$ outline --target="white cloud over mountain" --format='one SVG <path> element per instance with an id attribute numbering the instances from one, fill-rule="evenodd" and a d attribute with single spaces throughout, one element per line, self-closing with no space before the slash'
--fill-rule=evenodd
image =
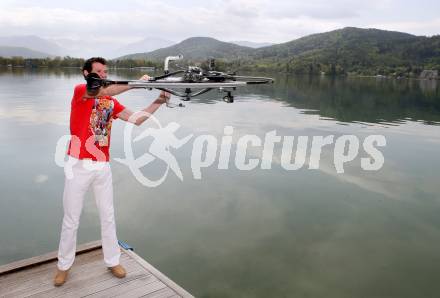
<path id="1" fill-rule="evenodd" d="M 325 1 L 321 0 L 298 1 L 278 0 L 271 1 L 253 0 L 219 0 L 211 1 L 189 0 L 184 2 L 151 0 L 147 1 L 129 0 L 123 2 L 109 1 L 104 3 L 80 0 L 73 3 L 43 0 L 38 2 L 26 0 L 11 1 L 5 0 L 0 3 L 0 36 L 13 35 L 36 35 L 46 38 L 80 40 L 90 43 L 125 44 L 139 42 L 148 35 L 178 42 L 191 36 L 208 36 L 223 40 L 246 40 L 256 42 L 269 42 L 276 43 L 289 41 L 308 34 L 327 31 L 348 26 L 365 27 L 376 27 L 380 29 L 397 30 L 422 35 L 440 34 L 440 20 L 437 16 L 440 6 L 440 2 L 423 0 L 419 1 L 375 0 L 361 2 L 344 0 Z"/>

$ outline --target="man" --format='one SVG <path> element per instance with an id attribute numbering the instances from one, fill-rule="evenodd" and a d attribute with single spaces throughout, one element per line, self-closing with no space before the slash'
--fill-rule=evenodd
<path id="1" fill-rule="evenodd" d="M 109 152 L 112 120 L 117 118 L 140 125 L 164 103 L 169 100 L 170 94 L 162 91 L 157 99 L 145 109 L 143 114 L 138 117 L 131 117 L 134 113 L 118 102 L 113 96 L 129 90 L 131 86 L 125 85 L 113 85 L 102 87 L 96 92 L 87 89 L 86 83 L 75 86 L 74 93 L 71 104 L 70 126 L 71 136 L 68 153 L 69 157 L 70 173 L 66 175 L 63 199 L 64 214 L 59 245 L 57 271 L 54 281 L 55 287 L 64 284 L 68 276 L 68 272 L 74 261 L 76 249 L 77 232 L 84 196 L 88 188 L 92 185 L 100 217 L 102 245 L 105 264 L 116 277 L 123 278 L 126 274 L 125 269 L 119 264 L 120 252 L 117 239 L 113 203 L 112 176 L 109 161 Z M 94 73 L 103 79 L 107 79 L 107 71 L 106 60 L 100 57 L 94 57 L 85 61 L 82 71 L 85 77 L 90 73 Z M 145 75 L 141 79 L 148 80 L 149 76 Z"/>

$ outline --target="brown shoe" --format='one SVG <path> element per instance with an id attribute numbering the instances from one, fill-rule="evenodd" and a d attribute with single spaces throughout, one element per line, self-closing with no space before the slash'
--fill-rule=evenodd
<path id="1" fill-rule="evenodd" d="M 67 280 L 68 272 L 70 270 L 65 270 L 65 271 L 57 269 L 57 271 L 56 275 L 54 279 L 54 286 L 59 286 L 63 285 L 66 281 Z"/>
<path id="2" fill-rule="evenodd" d="M 116 265 L 116 266 L 108 268 L 115 277 L 120 278 L 124 278 L 126 276 L 126 272 L 124 268 L 120 265 Z"/>

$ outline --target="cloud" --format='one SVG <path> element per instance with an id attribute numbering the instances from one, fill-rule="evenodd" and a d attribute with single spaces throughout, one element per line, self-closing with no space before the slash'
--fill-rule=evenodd
<path id="1" fill-rule="evenodd" d="M 204 1 L 194 0 L 183 3 L 171 1 L 163 2 L 156 0 L 145 1 L 127 0 L 122 6 L 112 2 L 102 5 L 88 1 L 80 1 L 74 5 L 49 1 L 43 1 L 38 5 L 30 1 L 8 1 L 0 5 L 0 35 L 33 34 L 48 38 L 68 38 L 90 40 L 101 42 L 112 40 L 122 44 L 139 40 L 147 36 L 156 36 L 178 41 L 194 36 L 209 36 L 224 40 L 249 40 L 257 42 L 286 42 L 309 34 L 331 30 L 347 26 L 375 27 L 426 34 L 437 34 L 440 26 L 440 20 L 429 12 L 435 10 L 436 3 L 429 4 L 431 8 L 428 12 L 422 13 L 423 1 L 417 5 L 409 4 L 404 6 L 395 0 L 373 0 L 354 4 L 347 0 L 336 0 L 331 2 L 320 0 L 309 0 L 304 2 L 281 0 L 276 1 L 248 0 L 224 0 Z"/>
<path id="2" fill-rule="evenodd" d="M 238 1 L 225 1 L 226 4 L 224 10 L 225 14 L 228 15 L 236 16 L 249 19 L 250 18 L 255 18 L 259 16 L 260 15 L 261 5 L 261 1 L 236 0 Z"/>
<path id="3" fill-rule="evenodd" d="M 267 16 L 277 19 L 282 18 L 292 18 L 305 17 L 324 20 L 333 19 L 338 19 L 353 18 L 359 16 L 358 8 L 351 5 L 347 5 L 346 1 L 334 1 L 322 3 L 321 1 L 308 1 L 306 2 L 285 2 L 280 5 L 276 5 L 268 7 L 267 12 Z"/>
<path id="4" fill-rule="evenodd" d="M 381 29 L 398 31 L 412 33 L 418 35 L 440 35 L 440 18 L 436 18 L 430 20 L 430 19 L 418 21 L 389 22 L 372 24 L 372 27 Z"/>

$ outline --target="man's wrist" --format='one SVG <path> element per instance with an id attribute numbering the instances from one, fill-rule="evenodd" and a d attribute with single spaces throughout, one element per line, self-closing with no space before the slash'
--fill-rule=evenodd
<path id="1" fill-rule="evenodd" d="M 158 95 L 160 96 L 156 99 L 159 101 L 163 103 L 165 103 L 170 100 L 170 96 L 162 95 Z"/>
<path id="2" fill-rule="evenodd" d="M 155 104 L 159 104 L 162 105 L 162 104 L 166 103 L 167 99 L 165 97 L 161 97 L 159 96 L 154 102 Z"/>

